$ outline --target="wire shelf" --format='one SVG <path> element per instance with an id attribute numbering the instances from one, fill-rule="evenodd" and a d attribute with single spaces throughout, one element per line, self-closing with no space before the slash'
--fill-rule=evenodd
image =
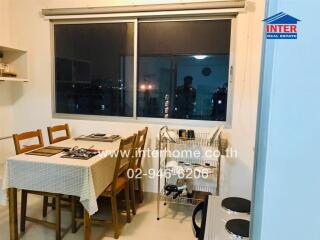
<path id="1" fill-rule="evenodd" d="M 216 190 L 216 186 L 214 183 L 213 185 L 209 187 L 210 186 L 196 185 L 191 185 L 191 189 L 194 191 L 203 192 L 207 192 L 213 194 L 215 194 Z"/>
<path id="2" fill-rule="evenodd" d="M 159 171 L 164 171 L 164 177 L 158 176 L 158 190 L 157 217 L 159 221 L 160 207 L 160 201 L 170 204 L 189 205 L 194 206 L 202 202 L 207 195 L 219 195 L 220 190 L 221 156 L 226 154 L 228 146 L 228 140 L 223 138 L 221 130 L 215 136 L 211 133 L 205 132 L 194 132 L 194 139 L 184 139 L 179 136 L 179 130 L 175 129 L 170 129 L 164 125 L 160 130 L 156 145 L 159 152 L 158 161 Z M 180 196 L 175 197 L 176 191 L 167 196 L 164 186 L 172 185 L 184 189 Z"/>
<path id="3" fill-rule="evenodd" d="M 211 174 L 206 178 L 196 178 L 198 179 L 192 178 L 187 179 L 183 178 L 180 178 L 173 176 L 167 180 L 166 184 L 173 185 L 177 185 L 175 184 L 179 183 L 179 185 L 185 185 L 186 189 L 189 191 L 208 192 L 213 194 L 216 193 L 217 182 L 216 180 L 216 176 L 217 175 Z"/>
<path id="4" fill-rule="evenodd" d="M 207 132 L 196 132 L 194 133 L 195 137 L 192 139 L 182 138 L 178 137 L 178 134 L 179 130 L 175 129 L 167 129 L 166 133 L 167 132 L 174 132 L 176 136 L 170 136 L 168 135 L 163 132 L 161 133 L 161 137 L 162 143 L 167 143 L 170 147 L 170 145 L 174 147 L 176 145 L 184 145 L 187 147 L 193 146 L 208 147 L 219 149 L 224 155 L 228 146 L 228 142 L 227 139 L 221 139 L 220 137 L 216 138 L 213 138 L 212 134 Z M 157 146 L 159 145 L 158 143 Z"/>
<path id="5" fill-rule="evenodd" d="M 176 161 L 179 165 L 184 166 L 189 166 L 193 167 L 204 166 L 214 168 L 218 167 L 219 161 L 218 157 L 210 159 L 198 158 L 183 158 L 185 157 L 178 158 L 174 157 L 170 157 L 166 160 L 169 161 Z"/>
<path id="6" fill-rule="evenodd" d="M 170 144 L 189 145 L 197 146 L 210 147 L 214 147 L 218 148 L 219 144 L 219 140 L 217 139 L 211 139 L 210 133 L 196 132 L 195 134 L 195 138 L 193 139 L 185 139 L 177 137 L 173 137 L 167 138 L 167 139 Z M 177 133 L 178 135 L 178 132 L 179 131 L 170 129 L 169 131 L 173 131 Z"/>
<path id="7" fill-rule="evenodd" d="M 163 201 L 168 204 L 177 204 L 182 205 L 195 206 L 201 202 L 204 200 L 202 199 L 189 198 L 185 196 L 180 196 L 174 199 L 172 194 L 168 196 L 166 195 L 164 190 L 162 190 L 160 196 L 160 200 Z"/>

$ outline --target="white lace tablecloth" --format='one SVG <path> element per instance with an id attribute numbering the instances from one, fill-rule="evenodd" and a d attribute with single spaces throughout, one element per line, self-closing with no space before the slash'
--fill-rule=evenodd
<path id="1" fill-rule="evenodd" d="M 65 141 L 55 144 L 55 146 L 89 148 L 93 146 L 94 149 L 103 150 L 104 152 L 88 160 L 78 160 L 65 158 L 61 158 L 62 153 L 50 157 L 21 154 L 10 158 L 6 160 L 2 186 L 2 196 L 0 198 L 2 206 L 7 204 L 6 191 L 9 188 L 13 188 L 62 194 L 80 197 L 80 201 L 91 216 L 98 211 L 97 200 L 98 197 L 108 185 L 112 182 L 116 159 L 105 153 L 117 150 L 119 147 L 120 140 L 110 143 L 87 141 L 69 139 Z"/>

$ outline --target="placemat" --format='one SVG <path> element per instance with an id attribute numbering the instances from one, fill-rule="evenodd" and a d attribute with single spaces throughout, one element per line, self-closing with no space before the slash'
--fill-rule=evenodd
<path id="1" fill-rule="evenodd" d="M 107 142 L 113 142 L 121 138 L 119 137 L 121 136 L 117 135 L 105 136 L 101 134 L 102 135 L 98 134 L 96 135 L 94 134 L 90 134 L 92 135 L 84 136 L 76 137 L 75 140 L 81 140 L 90 141 Z"/>
<path id="2" fill-rule="evenodd" d="M 45 156 L 49 157 L 57 154 L 63 152 L 64 149 L 70 149 L 65 147 L 48 146 L 43 148 L 42 148 L 26 153 L 28 155 Z"/>

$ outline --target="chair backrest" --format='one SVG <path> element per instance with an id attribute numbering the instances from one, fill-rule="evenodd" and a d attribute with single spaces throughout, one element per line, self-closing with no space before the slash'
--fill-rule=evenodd
<path id="1" fill-rule="evenodd" d="M 16 154 L 20 154 L 37 149 L 43 147 L 44 145 L 42 133 L 42 131 L 38 129 L 39 130 L 34 131 L 26 132 L 18 134 L 13 134 L 13 138 L 15 146 Z M 38 142 L 39 143 L 26 146 L 22 146 L 21 143 L 21 141 L 30 139 L 34 139 L 32 138 L 38 138 Z"/>
<path id="2" fill-rule="evenodd" d="M 136 138 L 136 134 L 134 134 L 134 135 L 127 138 L 121 140 L 118 152 L 117 153 L 117 158 L 116 163 L 113 180 L 112 186 L 112 190 L 116 189 L 117 178 L 124 173 L 126 173 L 129 168 L 134 151 L 135 142 Z"/>
<path id="3" fill-rule="evenodd" d="M 62 124 L 64 125 L 60 125 L 49 127 L 47 127 L 49 140 L 50 144 L 56 143 L 65 140 L 70 139 L 71 136 L 70 135 L 69 125 L 67 124 Z M 61 131 L 65 131 L 65 135 L 63 136 L 58 137 L 54 138 L 54 136 L 53 136 L 55 132 L 59 132 Z"/>
<path id="4" fill-rule="evenodd" d="M 148 127 L 146 127 L 142 130 L 138 131 L 138 132 L 135 143 L 135 152 L 132 161 L 131 167 L 134 168 L 134 167 L 141 168 L 143 153 L 145 146 L 146 139 L 148 130 Z"/>

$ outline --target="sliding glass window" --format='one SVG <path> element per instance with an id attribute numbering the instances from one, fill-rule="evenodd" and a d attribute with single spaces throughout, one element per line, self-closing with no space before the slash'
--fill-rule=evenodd
<path id="1" fill-rule="evenodd" d="M 149 22 L 139 24 L 139 48 L 138 109 L 138 116 L 144 117 L 167 118 L 226 121 L 229 71 L 230 38 L 231 24 L 230 20 L 221 20 L 219 21 L 203 21 Z"/>
<path id="2" fill-rule="evenodd" d="M 54 25 L 55 67 L 55 101 L 57 113 L 86 114 L 95 115 L 118 116 L 133 116 L 133 61 L 134 23 L 98 23 L 96 24 L 58 24 Z"/>
<path id="3" fill-rule="evenodd" d="M 202 20 L 186 21 L 178 19 L 173 21 L 125 22 L 114 23 L 54 24 L 55 68 L 55 96 L 56 112 L 61 113 L 136 117 L 141 118 L 164 118 L 218 121 L 226 121 L 227 116 L 230 48 L 231 26 L 231 20 Z"/>

